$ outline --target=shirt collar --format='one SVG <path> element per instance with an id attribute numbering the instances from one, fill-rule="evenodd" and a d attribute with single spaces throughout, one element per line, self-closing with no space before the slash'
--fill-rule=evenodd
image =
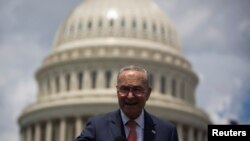
<path id="1" fill-rule="evenodd" d="M 142 110 L 141 115 L 140 113 L 139 118 L 138 116 L 135 120 L 138 126 L 142 128 L 144 128 L 144 110 Z M 121 109 L 120 109 L 122 121 L 124 126 L 125 124 L 126 126 L 126 123 L 130 120 Z"/>

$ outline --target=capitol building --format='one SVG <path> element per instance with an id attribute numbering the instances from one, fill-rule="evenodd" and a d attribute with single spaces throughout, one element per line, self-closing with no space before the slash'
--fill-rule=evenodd
<path id="1" fill-rule="evenodd" d="M 163 11 L 151 0 L 85 0 L 80 3 L 71 12 L 58 29 L 54 41 L 52 51 L 46 57 L 36 72 L 35 77 L 38 85 L 37 98 L 33 104 L 27 106 L 22 112 L 18 120 L 20 132 L 20 141 L 71 141 L 78 136 L 84 127 L 86 122 L 89 117 L 106 113 L 118 109 L 118 101 L 116 95 L 116 85 L 117 75 L 119 71 L 123 66 L 132 65 L 137 65 L 145 68 L 149 71 L 153 90 L 145 108 L 150 112 L 163 119 L 168 120 L 177 126 L 180 141 L 207 141 L 207 125 L 211 123 L 208 115 L 196 106 L 195 99 L 195 92 L 198 82 L 198 78 L 190 63 L 183 55 L 175 28 L 171 21 Z"/>

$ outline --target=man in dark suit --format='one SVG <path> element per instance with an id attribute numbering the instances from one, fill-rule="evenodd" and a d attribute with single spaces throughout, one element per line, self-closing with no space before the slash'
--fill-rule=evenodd
<path id="1" fill-rule="evenodd" d="M 93 117 L 88 120 L 86 127 L 80 135 L 74 141 L 137 141 L 178 141 L 178 137 L 176 127 L 170 123 L 162 120 L 150 114 L 143 109 L 145 105 L 150 96 L 151 90 L 148 79 L 148 74 L 146 70 L 142 68 L 135 66 L 129 66 L 121 69 L 118 75 L 117 80 L 117 93 L 118 101 L 120 108 L 119 110 L 100 116 Z"/>

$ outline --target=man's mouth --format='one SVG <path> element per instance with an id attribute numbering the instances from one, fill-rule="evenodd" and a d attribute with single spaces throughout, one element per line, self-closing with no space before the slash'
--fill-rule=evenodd
<path id="1" fill-rule="evenodd" d="M 137 101 L 133 101 L 131 102 L 125 102 L 126 105 L 131 106 L 137 105 L 139 103 Z"/>

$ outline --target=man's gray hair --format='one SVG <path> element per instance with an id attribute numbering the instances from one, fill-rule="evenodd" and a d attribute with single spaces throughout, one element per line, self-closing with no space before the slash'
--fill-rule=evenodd
<path id="1" fill-rule="evenodd" d="M 146 77 L 145 79 L 147 86 L 150 86 L 149 81 L 149 75 L 146 69 L 143 68 L 138 66 L 133 65 L 129 65 L 129 66 L 122 67 L 119 72 L 117 76 L 117 82 L 118 84 L 120 74 L 125 71 L 134 70 L 135 71 L 139 71 L 144 73 Z"/>

